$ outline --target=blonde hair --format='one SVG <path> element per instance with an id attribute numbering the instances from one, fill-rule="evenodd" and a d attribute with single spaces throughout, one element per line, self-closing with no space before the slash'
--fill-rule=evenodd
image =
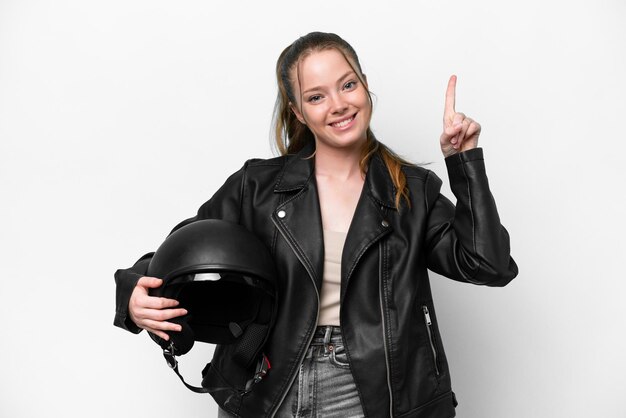
<path id="1" fill-rule="evenodd" d="M 344 40 L 334 33 L 312 32 L 301 37 L 284 49 L 277 60 L 276 69 L 278 92 L 274 110 L 273 121 L 275 145 L 281 155 L 294 154 L 301 150 L 306 144 L 315 141 L 314 135 L 308 127 L 300 122 L 289 105 L 298 103 L 295 96 L 291 76 L 291 72 L 302 59 L 314 52 L 332 49 L 336 50 L 342 54 L 363 85 L 366 85 L 356 51 Z M 366 141 L 361 152 L 360 169 L 365 174 L 370 159 L 375 153 L 379 153 L 386 166 L 396 190 L 395 197 L 396 208 L 400 208 L 400 202 L 403 197 L 409 205 L 409 198 L 405 175 L 401 166 L 413 165 L 400 157 L 383 144 L 378 141 L 368 126 Z M 372 94 L 368 91 L 369 101 L 372 106 Z"/>

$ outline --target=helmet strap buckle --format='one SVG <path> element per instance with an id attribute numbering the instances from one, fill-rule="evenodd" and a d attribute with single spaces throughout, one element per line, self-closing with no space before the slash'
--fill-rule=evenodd
<path id="1" fill-rule="evenodd" d="M 257 370 L 251 382 L 255 384 L 260 382 L 261 380 L 265 378 L 271 368 L 271 364 L 270 364 L 269 360 L 265 354 L 262 354 L 261 358 L 257 367 Z"/>
<path id="2" fill-rule="evenodd" d="M 165 359 L 168 366 L 172 369 L 177 370 L 178 366 L 178 362 L 177 361 L 174 353 L 175 351 L 173 342 L 170 342 L 170 343 L 168 347 L 163 349 L 163 355 Z"/>

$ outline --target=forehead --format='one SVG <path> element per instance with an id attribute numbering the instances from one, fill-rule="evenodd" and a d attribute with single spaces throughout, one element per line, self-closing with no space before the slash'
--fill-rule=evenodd
<path id="1" fill-rule="evenodd" d="M 354 70 L 341 52 L 335 49 L 328 49 L 330 50 L 315 51 L 300 60 L 297 66 L 292 70 L 293 78 L 297 88 L 299 84 L 303 90 L 313 87 L 319 86 L 334 85 L 343 75 Z"/>

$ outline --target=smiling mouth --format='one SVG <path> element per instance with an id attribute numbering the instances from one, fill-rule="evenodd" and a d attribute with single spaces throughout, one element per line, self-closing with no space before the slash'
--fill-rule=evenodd
<path id="1" fill-rule="evenodd" d="M 346 126 L 353 121 L 356 115 L 356 114 L 353 115 L 345 119 L 338 122 L 331 123 L 330 125 L 337 128 L 341 128 Z"/>

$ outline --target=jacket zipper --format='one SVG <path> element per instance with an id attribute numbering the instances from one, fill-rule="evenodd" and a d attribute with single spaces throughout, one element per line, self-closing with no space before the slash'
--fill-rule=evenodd
<path id="1" fill-rule="evenodd" d="M 390 418 L 393 418 L 393 402 L 391 385 L 390 380 L 390 371 L 388 350 L 386 337 L 386 331 L 382 295 L 382 244 L 379 242 L 379 283 L 380 303 L 382 319 L 383 337 L 383 341 L 387 374 L 387 383 L 390 399 Z M 315 290 L 317 299 L 317 315 L 319 318 L 320 302 L 320 298 L 313 276 L 313 272 L 309 270 L 306 263 L 302 262 L 298 253 L 289 239 L 285 236 L 286 234 L 281 227 L 280 222 L 276 221 L 272 215 L 271 220 L 281 233 L 292 250 L 306 269 Z M 290 388 L 293 384 L 298 372 L 295 372 L 290 378 L 290 382 L 286 390 L 282 395 L 280 401 L 271 413 L 269 418 L 274 418 L 276 413 L 282 404 Z M 307 343 L 307 350 L 313 339 L 315 332 L 312 332 Z M 300 367 L 304 359 L 304 355 L 299 359 L 297 371 Z M 361 255 L 371 246 L 368 245 L 357 259 L 355 263 L 359 260 Z M 348 276 L 349 277 L 353 271 L 349 271 Z M 347 345 L 343 344 L 347 351 Z"/>
<path id="2" fill-rule="evenodd" d="M 437 352 L 435 347 L 432 327 L 432 323 L 428 308 L 426 305 L 423 305 L 422 308 L 424 315 L 427 330 L 430 344 L 433 356 L 435 371 L 437 376 L 440 374 L 437 357 Z"/>
<path id="3" fill-rule="evenodd" d="M 380 304 L 383 338 L 383 344 L 385 357 L 387 385 L 388 387 L 390 404 L 389 409 L 389 414 L 390 418 L 393 418 L 393 397 L 390 379 L 390 370 L 388 349 L 387 344 L 387 340 L 383 299 L 383 276 L 382 272 L 383 258 L 383 253 L 382 242 L 379 245 L 379 290 Z"/>
<path id="4" fill-rule="evenodd" d="M 313 339 L 315 334 L 315 329 L 310 335 L 306 345 L 306 349 L 301 357 L 298 362 L 298 366 L 295 373 L 293 373 L 288 384 L 287 388 L 281 396 L 280 400 L 277 405 L 271 413 L 269 418 L 274 418 L 276 413 L 284 401 L 291 387 L 294 383 L 296 377 L 301 366 L 307 351 Z M 319 293 L 315 284 L 312 271 L 310 271 L 306 263 L 302 263 L 305 267 L 316 293 L 317 303 L 317 317 L 319 317 L 320 303 L 320 298 Z M 299 254 L 293 246 L 290 240 L 284 236 L 285 240 L 288 244 L 296 256 L 300 259 Z M 284 234 L 278 222 L 275 221 L 272 216 L 272 220 L 279 230 Z"/>

